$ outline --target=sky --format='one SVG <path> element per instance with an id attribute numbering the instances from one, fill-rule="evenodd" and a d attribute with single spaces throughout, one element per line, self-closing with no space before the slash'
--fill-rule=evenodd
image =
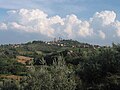
<path id="1" fill-rule="evenodd" d="M 53 38 L 58 38 L 60 37 L 64 39 L 70 39 L 77 40 L 81 42 L 86 42 L 91 44 L 110 45 L 114 42 L 115 43 L 120 43 L 120 9 L 119 11 L 120 0 L 0 0 L 0 44 L 21 43 L 22 43 L 35 40 L 45 40 L 43 41 L 53 40 Z"/>

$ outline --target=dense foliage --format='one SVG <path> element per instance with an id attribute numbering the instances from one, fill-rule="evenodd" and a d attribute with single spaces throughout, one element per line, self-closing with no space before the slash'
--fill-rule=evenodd
<path id="1" fill-rule="evenodd" d="M 66 46 L 49 45 L 44 42 L 40 41 L 35 41 L 24 44 L 20 44 L 19 47 L 15 47 L 12 45 L 1 45 L 0 48 L 0 90 L 119 90 L 120 86 L 120 47 L 119 43 L 118 45 L 113 44 L 112 47 L 100 47 L 94 48 L 92 45 L 80 43 L 76 41 L 67 40 L 63 40 L 63 41 L 59 43 L 63 43 L 62 44 L 66 43 Z M 32 58 L 32 62 L 22 63 L 17 61 L 17 56 L 21 56 L 28 57 Z M 14 77 L 10 77 L 10 75 L 14 75 Z M 84 45 L 89 45 L 85 48 Z M 23 60 L 25 59 L 20 59 Z"/>

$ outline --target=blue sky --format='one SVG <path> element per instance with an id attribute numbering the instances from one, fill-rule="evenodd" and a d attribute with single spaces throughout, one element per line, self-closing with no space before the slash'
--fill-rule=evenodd
<path id="1" fill-rule="evenodd" d="M 66 16 L 68 14 L 75 14 L 80 18 L 84 18 L 84 19 L 88 18 L 94 14 L 96 12 L 106 10 L 112 10 L 116 12 L 116 13 L 120 13 L 119 10 L 120 1 L 118 0 L 71 0 L 73 1 L 69 0 L 19 0 L 21 1 L 15 0 L 0 0 L 0 14 L 1 12 L 4 16 L 6 10 L 15 9 L 27 8 L 28 9 L 34 9 L 32 8 L 37 9 L 35 8 L 41 9 L 50 15 L 57 15 L 55 14 L 62 16 Z"/>
<path id="2" fill-rule="evenodd" d="M 76 29 L 76 31 L 70 31 L 65 29 L 66 28 L 68 28 L 68 26 L 65 26 L 67 21 L 67 14 L 69 18 L 73 16 L 71 15 L 75 15 L 77 17 L 76 22 L 78 21 L 82 21 L 83 24 L 85 20 L 86 21 L 89 22 L 90 26 L 90 28 L 93 28 L 90 22 L 90 18 L 93 18 L 94 20 L 95 13 L 97 16 L 96 12 L 99 12 L 101 16 L 103 14 L 102 11 L 109 11 L 110 12 L 106 14 L 106 12 L 105 13 L 106 15 L 113 14 L 112 12 L 113 10 L 116 15 L 115 20 L 110 22 L 116 25 L 117 22 L 117 26 L 112 26 L 109 22 L 109 28 L 110 27 L 119 29 L 118 25 L 119 26 L 117 21 L 120 21 L 120 12 L 119 10 L 120 0 L 0 0 L 0 21 L 2 29 L 4 29 L 3 27 L 3 23 L 8 27 L 7 30 L 0 30 L 0 44 L 9 43 L 16 43 L 25 42 L 33 40 L 49 40 L 51 37 L 51 39 L 59 34 L 59 32 L 52 30 L 54 31 L 51 30 L 56 28 L 57 27 L 56 24 L 51 26 L 53 27 L 54 26 L 56 27 L 54 28 L 52 28 L 50 31 L 47 31 L 47 28 L 45 32 L 53 32 L 53 31 L 58 33 L 51 33 L 55 35 L 52 35 L 52 36 L 48 33 L 49 34 L 40 33 L 40 34 L 32 32 L 32 33 L 23 32 L 23 30 L 21 30 L 22 32 L 17 31 L 13 30 L 17 28 L 11 28 L 11 23 L 15 22 L 20 25 L 22 25 L 23 23 L 23 17 L 22 18 L 18 17 L 17 16 L 21 9 L 25 9 L 29 12 L 33 12 L 28 10 L 31 10 L 32 9 L 35 13 L 41 12 L 41 11 L 48 15 L 47 18 L 48 20 L 57 15 L 58 15 L 63 21 L 65 17 L 66 23 L 64 20 L 64 24 L 65 24 L 63 27 L 59 26 L 59 29 L 63 28 L 65 33 L 66 32 L 68 32 L 64 35 L 63 36 L 65 38 L 71 38 L 75 39 L 79 41 L 83 41 L 95 44 L 102 44 L 100 45 L 106 44 L 110 44 L 113 42 L 119 43 L 118 37 L 119 39 L 119 33 L 118 36 L 112 35 L 117 38 L 112 38 L 109 40 L 108 38 L 104 38 L 108 36 L 108 37 L 113 33 L 111 29 L 110 35 L 106 35 L 105 31 L 104 30 L 108 25 L 105 25 L 107 26 L 103 28 L 102 25 L 100 26 L 99 31 L 96 32 L 95 30 L 92 30 L 96 33 L 95 37 L 89 38 L 90 37 L 84 36 L 85 35 L 79 37 L 79 34 L 77 37 L 73 37 L 77 35 L 73 34 L 75 35 L 68 34 L 68 33 L 72 32 L 75 33 L 78 29 Z M 10 11 L 12 11 L 12 10 L 16 11 L 15 15 L 11 16 L 11 13 L 7 13 Z M 34 26 L 32 21 L 30 22 L 27 22 L 26 28 L 29 25 Z M 99 39 L 101 38 L 97 37 L 96 38 L 97 34 L 98 33 L 103 36 L 104 39 Z M 71 37 L 66 37 L 65 35 L 66 35 L 70 36 Z M 35 10 L 37 9 L 41 10 L 39 11 Z M 16 20 L 13 18 L 16 17 Z M 39 21 L 39 17 L 37 20 L 38 21 Z M 70 26 L 74 26 L 73 24 Z M 89 36 L 89 34 L 85 34 L 87 35 Z M 37 31 L 41 32 L 40 30 Z M 29 17 L 30 19 L 31 17 L 31 16 Z M 37 19 L 33 20 L 35 21 Z M 79 27 L 81 25 L 80 23 Z M 48 26 L 48 27 L 52 27 L 50 26 Z M 72 29 L 74 28 L 72 27 L 71 27 Z M 83 30 L 79 31 L 81 32 Z M 58 21 L 58 16 L 57 19 Z M 31 23 L 32 23 L 32 25 L 30 24 Z M 86 22 L 85 25 L 86 27 Z M 117 33 L 119 32 L 118 30 Z M 40 13 L 39 14 L 40 17 Z M 28 16 L 27 19 L 28 20 Z M 22 22 L 20 22 L 21 20 Z M 58 22 L 60 22 L 59 20 Z M 78 25 L 77 23 L 76 25 Z M 82 35 L 81 33 L 80 35 Z M 60 36 L 62 37 L 62 35 Z M 74 16 L 73 17 L 74 19 Z M 12 19 L 14 20 L 11 20 Z M 86 28 L 85 29 L 86 31 Z M 11 36 L 13 37 L 10 37 Z M 7 38 L 8 37 L 10 38 Z M 94 39 L 95 38 L 97 39 Z"/>
<path id="3" fill-rule="evenodd" d="M 119 9 L 120 1 L 118 0 L 71 0 L 73 1 L 69 0 L 19 0 L 21 1 L 15 0 L 0 0 L 0 14 L 5 15 L 5 13 L 7 10 L 14 9 L 19 9 L 23 8 L 32 9 L 40 9 L 47 13 L 51 16 L 56 15 L 56 14 L 64 17 L 65 16 L 69 14 L 75 14 L 80 18 L 87 19 L 91 16 L 96 12 L 102 11 L 105 10 L 112 10 L 116 12 L 118 14 L 120 14 Z M 120 16 L 117 17 L 120 19 Z"/>

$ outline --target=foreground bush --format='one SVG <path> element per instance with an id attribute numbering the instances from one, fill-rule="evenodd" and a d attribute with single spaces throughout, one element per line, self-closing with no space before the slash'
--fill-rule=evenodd
<path id="1" fill-rule="evenodd" d="M 76 86 L 74 73 L 73 70 L 68 68 L 65 63 L 62 57 L 59 57 L 57 62 L 56 60 L 53 65 L 49 66 L 45 65 L 37 67 L 36 68 L 35 72 L 32 72 L 27 80 L 23 85 L 24 85 L 24 89 L 27 90 L 75 90 Z M 27 85 L 24 84 L 26 83 Z"/>

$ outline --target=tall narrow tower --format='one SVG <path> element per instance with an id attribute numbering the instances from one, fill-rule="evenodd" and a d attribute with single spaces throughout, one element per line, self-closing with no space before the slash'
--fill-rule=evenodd
<path id="1" fill-rule="evenodd" d="M 54 42 L 56 42 L 56 38 L 54 38 Z"/>

